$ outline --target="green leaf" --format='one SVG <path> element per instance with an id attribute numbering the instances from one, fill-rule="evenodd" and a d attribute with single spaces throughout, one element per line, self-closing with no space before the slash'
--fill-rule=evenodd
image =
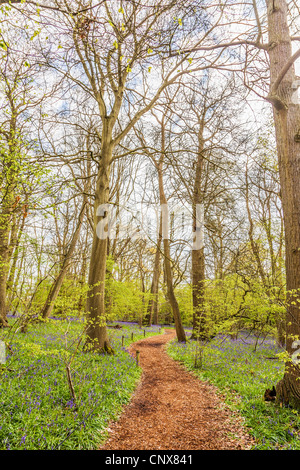
<path id="1" fill-rule="evenodd" d="M 34 31 L 34 32 L 30 39 L 32 41 L 36 36 L 40 34 L 40 30 L 38 30 Z"/>

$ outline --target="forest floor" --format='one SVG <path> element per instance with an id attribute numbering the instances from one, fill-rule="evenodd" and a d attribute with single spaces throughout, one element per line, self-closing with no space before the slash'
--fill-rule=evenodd
<path id="1" fill-rule="evenodd" d="M 142 379 L 130 403 L 125 408 L 119 420 L 110 424 L 108 440 L 99 450 L 245 450 L 250 449 L 253 444 L 253 440 L 247 433 L 241 417 L 227 406 L 215 387 L 210 383 L 201 381 L 188 371 L 179 363 L 170 358 L 165 351 L 165 344 L 175 337 L 175 330 L 166 330 L 165 334 L 145 339 L 132 344 L 129 349 L 130 353 L 135 356 L 137 350 L 140 351 L 140 365 L 143 371 Z"/>

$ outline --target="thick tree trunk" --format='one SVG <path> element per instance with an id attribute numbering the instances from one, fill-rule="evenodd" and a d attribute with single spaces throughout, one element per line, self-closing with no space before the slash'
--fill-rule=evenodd
<path id="1" fill-rule="evenodd" d="M 203 242 L 202 237 L 203 239 L 203 220 L 199 220 L 199 210 L 203 202 L 203 196 L 201 188 L 203 173 L 203 163 L 204 141 L 203 137 L 204 127 L 204 117 L 203 115 L 198 135 L 198 152 L 196 164 L 193 192 L 192 211 L 192 215 L 193 233 L 195 237 L 192 252 L 192 289 L 193 311 L 193 326 L 192 339 L 207 339 L 208 335 L 206 325 L 206 321 L 204 305 L 205 283 L 205 259 Z"/>
<path id="2" fill-rule="evenodd" d="M 44 306 L 42 310 L 41 315 L 43 319 L 49 318 L 53 310 L 55 302 L 57 298 L 66 275 L 69 269 L 70 265 L 72 261 L 72 257 L 80 234 L 80 231 L 84 217 L 85 209 L 87 201 L 85 197 L 84 201 L 80 211 L 78 222 L 75 231 L 71 240 L 69 248 L 65 256 L 62 264 L 61 269 L 51 288 Z"/>
<path id="3" fill-rule="evenodd" d="M 158 291 L 154 299 L 153 306 L 153 317 L 152 324 L 157 325 L 158 325 L 159 321 L 159 308 Z"/>
<path id="4" fill-rule="evenodd" d="M 208 335 L 205 313 L 204 305 L 205 285 L 205 267 L 204 248 L 203 248 L 196 250 L 196 249 L 192 251 L 192 289 L 193 311 L 193 327 L 192 338 L 207 339 Z"/>
<path id="5" fill-rule="evenodd" d="M 107 215 L 109 199 L 109 187 L 111 154 L 112 150 L 109 145 L 104 142 L 102 148 L 99 173 L 98 173 L 95 197 L 94 212 L 94 230 L 88 281 L 89 289 L 87 296 L 87 325 L 85 349 L 108 353 L 112 355 L 113 351 L 109 343 L 106 323 L 105 308 L 105 284 L 106 272 L 107 250 L 107 241 L 108 235 L 106 231 L 107 227 Z"/>
<path id="6" fill-rule="evenodd" d="M 278 156 L 285 230 L 286 268 L 287 296 L 287 344 L 286 348 L 290 358 L 295 352 L 293 341 L 300 338 L 300 315 L 299 311 L 300 291 L 300 162 L 300 143 L 298 138 L 300 131 L 300 105 L 293 99 L 296 80 L 294 67 L 291 59 L 292 51 L 287 18 L 287 4 L 285 0 L 268 0 L 269 51 L 271 80 L 269 99 L 273 106 Z M 300 378 L 299 367 L 296 361 L 287 361 L 284 377 L 277 385 L 277 401 L 287 403 L 296 408 L 300 408 Z M 286 67 L 288 63 L 292 65 L 287 69 Z M 283 70 L 287 70 L 285 74 L 281 74 Z"/>

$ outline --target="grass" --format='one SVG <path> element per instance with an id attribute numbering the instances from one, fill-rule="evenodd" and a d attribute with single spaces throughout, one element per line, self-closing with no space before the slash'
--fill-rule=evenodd
<path id="1" fill-rule="evenodd" d="M 0 372 L 0 450 L 80 450 L 97 449 L 107 436 L 108 423 L 119 416 L 123 407 L 129 400 L 141 376 L 141 369 L 137 367 L 135 359 L 126 352 L 126 348 L 132 341 L 136 341 L 144 337 L 144 332 L 137 325 L 123 324 L 121 330 L 109 329 L 110 340 L 115 351 L 114 356 L 77 352 L 71 366 L 71 375 L 77 402 L 75 404 L 67 382 L 65 360 L 70 359 L 72 352 L 72 342 L 78 340 L 83 327 L 82 322 L 52 319 L 47 323 L 31 326 L 26 334 L 17 333 L 11 343 L 11 351 L 7 349 L 7 359 Z M 146 337 L 158 334 L 158 327 L 145 328 Z M 7 334 L 7 330 L 1 332 L 2 337 Z M 122 348 L 122 336 L 124 336 L 124 345 Z"/>
<path id="2" fill-rule="evenodd" d="M 78 352 L 72 364 L 72 380 L 76 396 L 76 405 L 72 398 L 66 376 L 65 360 L 71 357 L 73 341 L 77 341 L 84 326 L 80 321 L 52 319 L 49 323 L 31 326 L 26 334 L 17 333 L 11 343 L 12 351 L 7 350 L 7 359 L 0 372 L 0 450 L 34 450 L 69 449 L 76 450 L 97 449 L 107 436 L 107 430 L 110 420 L 118 418 L 124 406 L 130 399 L 141 376 L 141 369 L 137 367 L 135 359 L 126 352 L 126 346 L 144 337 L 144 331 L 135 324 L 120 323 L 123 329 L 109 329 L 110 340 L 115 351 L 115 356 Z M 271 388 L 282 378 L 284 365 L 278 359 L 273 359 L 279 351 L 272 340 L 267 340 L 255 348 L 256 338 L 240 335 L 236 341 L 220 336 L 215 338 L 210 344 L 203 347 L 203 361 L 201 369 L 194 364 L 196 342 L 190 341 L 184 344 L 173 341 L 168 345 L 168 354 L 174 359 L 180 361 L 201 379 L 213 382 L 226 398 L 230 407 L 239 410 L 251 435 L 255 438 L 255 449 L 300 449 L 300 414 L 288 408 L 281 408 L 263 400 L 265 388 Z M 145 328 L 147 337 L 159 333 L 158 327 Z M 1 330 L 1 336 L 6 335 L 8 330 Z M 125 340 L 122 348 L 122 335 Z"/>
<path id="3" fill-rule="evenodd" d="M 218 336 L 202 348 L 203 353 L 202 368 L 195 367 L 196 341 L 189 341 L 185 344 L 174 341 L 170 343 L 167 350 L 169 355 L 174 359 L 181 362 L 201 379 L 211 381 L 226 397 L 226 401 L 232 409 L 237 409 L 244 418 L 246 426 L 249 432 L 255 439 L 254 449 L 261 450 L 300 450 L 300 414 L 296 411 L 289 408 L 282 408 L 271 402 L 266 402 L 263 398 L 266 388 L 272 388 L 283 376 L 284 364 L 277 359 L 273 359 L 279 351 L 274 342 L 270 339 L 256 345 L 257 339 L 244 333 L 239 336 L 236 341 L 223 336 Z"/>

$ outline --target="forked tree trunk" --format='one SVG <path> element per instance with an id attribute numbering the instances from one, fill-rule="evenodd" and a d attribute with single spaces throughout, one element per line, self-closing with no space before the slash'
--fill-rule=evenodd
<path id="1" fill-rule="evenodd" d="M 300 316 L 299 312 L 300 290 L 300 135 L 300 106 L 294 98 L 296 80 L 292 57 L 292 50 L 287 17 L 287 2 L 283 0 L 268 0 L 269 55 L 271 79 L 269 99 L 273 106 L 278 156 L 285 230 L 287 300 L 287 316 L 286 320 L 287 344 L 286 348 L 290 358 L 300 346 L 295 346 L 294 340 L 300 338 Z M 277 401 L 287 403 L 296 408 L 300 409 L 300 377 L 298 359 L 287 362 L 283 379 L 277 385 Z M 288 69 L 287 64 L 291 65 Z"/>
<path id="2" fill-rule="evenodd" d="M 87 295 L 87 303 L 86 308 L 87 314 L 87 324 L 85 350 L 91 350 L 113 354 L 113 350 L 109 343 L 106 321 L 105 310 L 105 284 L 106 272 L 107 250 L 107 242 L 108 234 L 104 233 L 107 228 L 107 217 L 109 198 L 109 188 L 110 170 L 112 150 L 108 143 L 104 143 L 101 154 L 100 167 L 97 179 L 94 209 L 94 226 L 93 241 L 90 262 L 88 282 L 89 288 Z"/>

